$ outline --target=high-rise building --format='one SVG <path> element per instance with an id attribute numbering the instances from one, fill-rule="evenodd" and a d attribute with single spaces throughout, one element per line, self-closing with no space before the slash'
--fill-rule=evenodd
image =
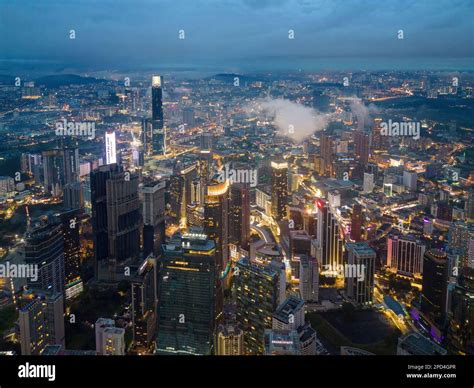
<path id="1" fill-rule="evenodd" d="M 470 239 L 474 237 L 474 225 L 461 221 L 457 221 L 450 224 L 448 236 L 449 248 L 458 252 L 460 257 L 461 262 L 460 265 L 463 266 L 468 266 L 469 245 Z"/>
<path id="2" fill-rule="evenodd" d="M 252 355 L 264 354 L 264 330 L 272 328 L 272 316 L 279 303 L 280 293 L 280 280 L 281 272 L 277 271 L 274 266 L 269 265 L 265 266 L 250 262 L 247 258 L 243 258 L 236 263 L 236 272 L 234 272 L 234 283 L 237 307 L 236 310 L 236 317 L 244 333 L 244 340 L 245 354 Z"/>
<path id="3" fill-rule="evenodd" d="M 156 329 L 157 288 L 157 260 L 152 256 L 148 256 L 140 266 L 134 278 L 131 283 L 132 295 L 132 318 L 133 346 L 135 351 L 139 354 L 150 354 L 153 348 Z"/>
<path id="4" fill-rule="evenodd" d="M 244 349 L 243 332 L 237 324 L 228 323 L 226 324 L 219 325 L 217 332 L 217 350 L 216 355 L 223 356 L 235 356 L 244 355 Z"/>
<path id="5" fill-rule="evenodd" d="M 288 194 L 288 164 L 285 162 L 271 162 L 272 172 L 272 191 L 271 198 L 272 212 L 272 216 L 278 221 L 280 221 L 287 216 Z"/>
<path id="6" fill-rule="evenodd" d="M 159 75 L 152 75 L 152 124 L 153 132 L 152 136 L 153 148 L 153 155 L 160 155 L 166 153 L 166 132 L 164 124 L 163 103 L 163 77 Z"/>
<path id="7" fill-rule="evenodd" d="M 329 173 L 329 175 L 333 175 L 333 164 L 335 147 L 335 143 L 332 137 L 328 135 L 323 133 L 320 137 L 320 152 L 323 164 L 323 168 L 322 168 L 325 173 Z"/>
<path id="8" fill-rule="evenodd" d="M 363 192 L 366 193 L 372 193 L 374 189 L 374 175 L 370 173 L 364 173 L 363 184 Z"/>
<path id="9" fill-rule="evenodd" d="M 316 259 L 312 257 L 304 255 L 300 255 L 300 261 L 299 288 L 301 298 L 307 303 L 317 303 L 319 299 L 319 268 L 318 263 Z"/>
<path id="10" fill-rule="evenodd" d="M 299 336 L 296 330 L 289 331 L 281 330 L 275 330 L 265 329 L 264 334 L 264 355 L 301 355 L 301 350 Z"/>
<path id="11" fill-rule="evenodd" d="M 141 126 L 141 133 L 140 138 L 143 148 L 144 152 L 147 157 L 153 156 L 153 128 L 152 121 L 148 119 L 142 119 Z"/>
<path id="12" fill-rule="evenodd" d="M 452 316 L 448 331 L 448 347 L 453 354 L 468 355 L 474 355 L 474 328 L 472 322 L 474 322 L 474 269 L 466 267 L 462 269 L 458 279 L 458 284 L 456 285 L 452 295 Z"/>
<path id="13" fill-rule="evenodd" d="M 216 270 L 216 244 L 204 234 L 189 233 L 175 238 L 163 245 L 163 256 L 160 262 L 158 289 L 158 313 L 156 351 L 159 354 L 191 354 L 208 355 L 214 352 L 214 331 L 216 324 L 216 295 L 217 289 L 216 285 L 219 274 Z"/>
<path id="14" fill-rule="evenodd" d="M 48 294 L 37 295 L 26 305 L 19 310 L 19 323 L 20 329 L 21 355 L 41 355 L 47 345 L 65 345 L 64 312 L 64 301 L 63 296 L 59 293 Z"/>
<path id="15" fill-rule="evenodd" d="M 136 262 L 138 258 L 140 245 L 140 204 L 138 194 L 138 177 L 127 172 L 123 172 L 120 166 L 113 164 L 99 167 L 91 172 L 92 222 L 94 235 L 95 271 L 97 277 L 115 280 L 117 274 L 123 273 L 123 269 L 119 269 L 120 265 Z"/>
<path id="16" fill-rule="evenodd" d="M 319 199 L 317 202 L 317 227 L 318 263 L 321 263 L 321 271 L 334 270 L 343 264 L 342 260 L 343 240 L 341 239 L 339 226 L 337 220 L 331 211 L 326 201 Z"/>
<path id="17" fill-rule="evenodd" d="M 65 273 L 65 286 L 66 300 L 78 295 L 83 289 L 83 285 L 80 274 L 81 270 L 80 241 L 80 231 L 81 227 L 80 218 L 80 211 L 76 210 L 72 210 L 60 214 L 59 216 L 61 220 L 62 228 L 62 232 L 64 240 L 64 251 Z"/>
<path id="18" fill-rule="evenodd" d="M 418 176 L 416 172 L 408 171 L 405 170 L 403 173 L 403 185 L 410 191 L 416 191 L 417 187 L 417 180 Z"/>
<path id="19" fill-rule="evenodd" d="M 214 240 L 216 244 L 216 262 L 218 271 L 222 271 L 227 264 L 229 255 L 228 248 L 229 229 L 228 224 L 229 188 L 229 181 L 226 181 L 222 183 L 216 183 L 210 184 L 207 188 L 207 195 L 205 196 L 204 213 L 204 231 L 210 239 Z"/>
<path id="20" fill-rule="evenodd" d="M 105 142 L 106 164 L 108 165 L 117 163 L 116 139 L 116 137 L 115 132 L 106 132 L 105 135 Z"/>
<path id="21" fill-rule="evenodd" d="M 443 251 L 436 249 L 431 249 L 425 252 L 423 262 L 422 298 L 421 299 L 421 311 L 430 322 L 434 324 L 442 324 L 445 316 L 447 301 L 447 287 L 448 269 L 447 254 Z"/>
<path id="22" fill-rule="evenodd" d="M 79 209 L 83 207 L 83 196 L 81 185 L 79 181 L 74 183 L 68 183 L 64 185 L 63 190 L 63 198 L 64 208 L 68 210 Z"/>
<path id="23" fill-rule="evenodd" d="M 65 289 L 65 272 L 64 241 L 61 223 L 52 218 L 36 224 L 26 232 L 25 251 L 25 263 L 29 265 L 37 267 L 37 279 L 32 277 L 27 278 L 27 284 L 29 288 L 45 292 L 64 295 Z"/>
<path id="24" fill-rule="evenodd" d="M 162 181 L 155 181 L 146 183 L 141 187 L 141 191 L 143 198 L 142 214 L 143 218 L 143 254 L 146 258 L 151 252 L 158 258 L 161 254 L 161 246 L 165 241 L 165 199 L 166 183 L 163 179 Z"/>
<path id="25" fill-rule="evenodd" d="M 362 130 L 356 130 L 354 133 L 355 155 L 358 159 L 361 164 L 365 167 L 369 160 L 369 152 L 370 148 L 369 135 Z"/>
<path id="26" fill-rule="evenodd" d="M 295 330 L 304 324 L 305 312 L 305 304 L 303 300 L 291 294 L 283 303 L 279 305 L 273 314 L 272 319 L 272 329 L 277 330 L 286 330 L 288 331 Z"/>
<path id="27" fill-rule="evenodd" d="M 249 250 L 250 228 L 250 188 L 248 183 L 233 183 L 230 188 L 230 198 L 229 221 L 229 228 L 230 242 L 246 250 Z"/>
<path id="28" fill-rule="evenodd" d="M 109 319 L 99 318 L 95 324 L 96 342 L 96 350 L 99 355 L 125 355 L 125 329 L 121 328 L 115 327 L 115 322 Z"/>
<path id="29" fill-rule="evenodd" d="M 421 277 L 423 270 L 423 259 L 426 247 L 420 242 L 408 236 L 403 236 L 389 235 L 387 238 L 387 266 L 394 271 L 403 275 Z"/>
<path id="30" fill-rule="evenodd" d="M 362 227 L 363 223 L 362 206 L 359 204 L 355 204 L 352 209 L 351 224 L 351 228 L 350 235 L 351 239 L 357 242 L 361 241 L 362 237 Z"/>
<path id="31" fill-rule="evenodd" d="M 345 245 L 348 253 L 347 267 L 349 270 L 345 271 L 346 292 L 348 297 L 356 303 L 364 305 L 370 305 L 374 302 L 375 266 L 376 252 L 366 243 L 357 243 L 349 243 Z"/>

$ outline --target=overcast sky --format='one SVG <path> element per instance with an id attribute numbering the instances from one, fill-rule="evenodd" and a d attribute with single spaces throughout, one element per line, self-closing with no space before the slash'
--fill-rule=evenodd
<path id="1" fill-rule="evenodd" d="M 283 61 L 288 64 L 330 58 L 336 61 L 350 61 L 360 57 L 373 61 L 405 60 L 426 63 L 429 57 L 437 61 L 473 59 L 474 55 L 473 33 L 474 1 L 466 0 L 163 0 L 0 0 L 0 61 L 36 60 L 81 66 L 115 67 L 182 64 L 191 66 L 196 63 L 242 63 Z M 75 30 L 76 40 L 69 39 L 70 30 Z M 398 30 L 403 30 L 404 40 L 397 39 Z M 288 30 L 294 30 L 294 39 L 288 39 Z M 185 39 L 179 39 L 179 30 L 184 30 Z"/>

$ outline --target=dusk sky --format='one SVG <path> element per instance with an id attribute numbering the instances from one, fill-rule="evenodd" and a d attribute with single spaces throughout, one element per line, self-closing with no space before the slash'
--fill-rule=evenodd
<path id="1" fill-rule="evenodd" d="M 363 57 L 365 61 L 385 63 L 405 61 L 423 66 L 433 62 L 459 61 L 471 68 L 474 55 L 473 30 L 474 2 L 470 0 L 211 0 L 74 0 L 0 0 L 0 60 L 3 64 L 36 60 L 71 66 L 94 68 L 121 68 L 159 64 L 163 66 L 225 63 L 238 65 L 247 63 L 284 61 L 291 67 L 293 61 L 296 68 L 299 62 L 323 60 L 348 61 Z M 397 39 L 397 30 L 404 30 L 404 40 Z M 75 30 L 76 40 L 69 39 L 69 30 Z M 185 39 L 179 40 L 178 30 L 184 30 Z M 294 40 L 288 39 L 289 29 L 294 30 Z"/>

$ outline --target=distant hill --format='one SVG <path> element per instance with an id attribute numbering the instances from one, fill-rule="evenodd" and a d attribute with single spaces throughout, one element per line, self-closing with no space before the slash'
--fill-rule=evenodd
<path id="1" fill-rule="evenodd" d="M 82 85 L 100 83 L 106 82 L 105 80 L 93 78 L 94 77 L 84 77 L 76 75 L 70 74 L 66 74 L 62 75 L 56 75 L 44 76 L 39 78 L 34 81 L 36 86 L 43 86 L 49 88 L 56 88 L 61 86 L 70 85 Z"/>
<path id="2" fill-rule="evenodd" d="M 240 82 L 251 82 L 260 81 L 263 79 L 251 76 L 245 76 L 240 74 L 230 73 L 221 73 L 210 77 L 207 79 L 213 79 L 225 82 L 233 83 L 235 77 L 238 77 Z"/>

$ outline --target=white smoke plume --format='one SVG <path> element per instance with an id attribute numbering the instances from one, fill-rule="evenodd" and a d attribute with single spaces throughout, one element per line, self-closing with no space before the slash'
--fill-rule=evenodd
<path id="1" fill-rule="evenodd" d="M 245 110 L 249 116 L 256 116 L 260 120 L 271 120 L 277 129 L 278 135 L 290 137 L 297 142 L 301 142 L 316 132 L 324 129 L 328 125 L 329 116 L 321 113 L 309 107 L 284 99 L 273 99 L 269 97 L 257 100 L 251 106 L 247 106 Z"/>
<path id="2" fill-rule="evenodd" d="M 358 129 L 363 129 L 365 125 L 369 125 L 373 122 L 372 116 L 380 113 L 380 109 L 373 104 L 369 104 L 369 106 L 365 106 L 361 99 L 357 98 L 352 101 L 350 105 L 351 110 L 353 114 L 357 117 L 358 125 Z"/>

